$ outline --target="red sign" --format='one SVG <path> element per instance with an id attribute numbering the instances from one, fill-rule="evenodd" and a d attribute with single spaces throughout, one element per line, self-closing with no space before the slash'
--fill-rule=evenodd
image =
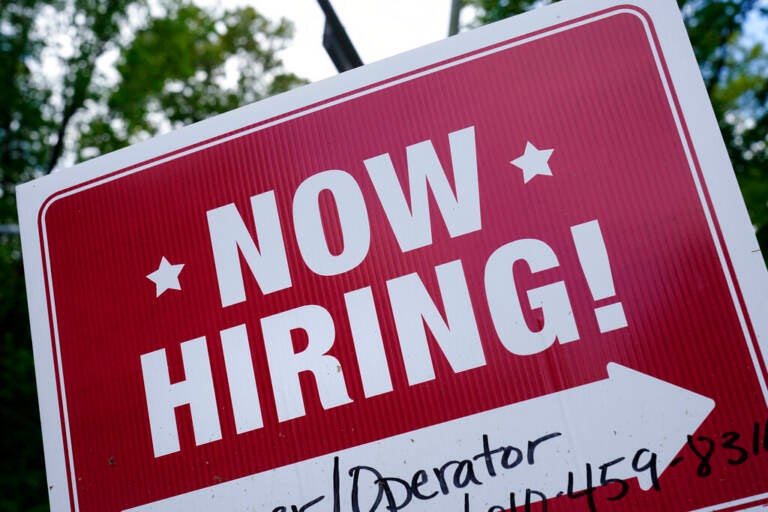
<path id="1" fill-rule="evenodd" d="M 766 335 L 766 276 L 738 192 L 689 49 L 680 52 L 684 34 L 675 5 L 560 5 L 246 108 L 172 135 L 20 188 L 21 208 L 33 325 L 54 510 L 262 510 L 266 511 L 433 510 L 497 511 L 526 506 L 541 510 L 711 510 L 757 503 L 768 498 L 768 432 L 764 356 L 756 334 Z"/>

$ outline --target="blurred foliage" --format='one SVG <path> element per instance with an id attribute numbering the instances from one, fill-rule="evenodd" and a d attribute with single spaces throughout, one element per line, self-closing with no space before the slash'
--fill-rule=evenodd
<path id="1" fill-rule="evenodd" d="M 49 172 L 64 160 L 68 163 L 111 151 L 176 127 L 197 121 L 304 83 L 299 77 L 285 71 L 276 54 L 291 38 L 292 27 L 287 21 L 271 22 L 249 7 L 233 9 L 205 9 L 183 0 L 0 0 L 0 219 L 0 226 L 17 224 L 14 185 Z M 4 433 L 0 438 L 0 512 L 48 510 L 48 505 L 19 236 L 0 233 L 0 413 Z"/>
<path id="2" fill-rule="evenodd" d="M 768 2 L 764 0 L 678 0 L 694 51 L 753 224 L 755 227 L 764 258 L 768 258 L 768 52 L 765 47 L 768 37 Z M 556 1 L 546 0 L 465 0 L 465 4 L 476 8 L 475 25 L 490 23 Z"/>
<path id="3" fill-rule="evenodd" d="M 274 54 L 290 35 L 290 26 L 286 21 L 274 25 L 251 8 L 243 8 L 217 15 L 191 4 L 179 3 L 170 6 L 166 17 L 152 19 L 136 33 L 130 44 L 122 50 L 116 68 L 121 78 L 119 87 L 97 91 L 99 103 L 105 107 L 94 117 L 85 117 L 79 125 L 81 135 L 79 147 L 81 158 L 113 150 L 156 133 L 164 127 L 177 127 L 196 122 L 304 83 L 293 74 L 274 71 L 281 65 Z M 235 82 L 231 88 L 222 87 L 228 82 Z"/>

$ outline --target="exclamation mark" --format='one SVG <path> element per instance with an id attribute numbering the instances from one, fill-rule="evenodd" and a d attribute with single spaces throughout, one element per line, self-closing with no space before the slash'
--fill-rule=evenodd
<path id="1" fill-rule="evenodd" d="M 595 303 L 616 295 L 607 251 L 597 219 L 570 227 L 580 263 Z M 594 309 L 600 332 L 603 333 L 623 328 L 628 325 L 621 301 L 617 301 Z"/>

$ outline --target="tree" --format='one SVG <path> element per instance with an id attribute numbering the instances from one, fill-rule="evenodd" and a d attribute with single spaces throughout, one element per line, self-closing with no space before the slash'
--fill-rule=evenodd
<path id="1" fill-rule="evenodd" d="M 14 185 L 52 171 L 61 163 L 88 158 L 294 87 L 305 81 L 283 70 L 277 53 L 291 37 L 291 26 L 287 21 L 271 22 L 249 7 L 230 10 L 202 8 L 185 0 L 0 0 L 0 133 L 0 226 L 17 223 Z M 0 371 L 0 410 L 5 434 L 0 437 L 0 510 L 9 512 L 47 510 L 47 497 L 19 237 L 0 232 Z"/>
<path id="2" fill-rule="evenodd" d="M 123 50 L 116 67 L 121 79 L 118 87 L 107 87 L 97 90 L 100 109 L 94 117 L 85 117 L 80 124 L 79 156 L 83 158 L 110 151 L 153 135 L 161 131 L 193 123 L 288 89 L 302 83 L 295 75 L 274 72 L 281 65 L 274 54 L 290 34 L 288 23 L 272 24 L 250 7 L 215 15 L 192 4 L 178 3 L 170 6 L 166 17 L 153 19 L 136 33 L 130 45 Z M 235 87 L 226 87 L 229 81 Z"/>
<path id="3" fill-rule="evenodd" d="M 738 180 L 764 256 L 768 262 L 768 53 L 765 47 L 766 35 L 749 34 L 749 26 L 764 27 L 768 19 L 768 3 L 760 0 L 677 0 L 682 14 Z M 499 20 L 557 0 L 467 0 L 465 4 L 475 6 L 476 17 L 473 24 L 484 24 Z"/>

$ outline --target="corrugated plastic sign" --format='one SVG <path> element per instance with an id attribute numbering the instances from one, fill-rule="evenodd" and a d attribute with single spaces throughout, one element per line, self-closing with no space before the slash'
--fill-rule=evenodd
<path id="1" fill-rule="evenodd" d="M 20 213 L 51 501 L 54 510 L 150 512 L 207 510 L 285 512 L 576 510 L 732 510 L 768 501 L 768 420 L 765 355 L 768 330 L 768 278 L 675 2 L 654 0 L 618 3 L 600 0 L 557 4 L 257 103 L 19 187 Z"/>

